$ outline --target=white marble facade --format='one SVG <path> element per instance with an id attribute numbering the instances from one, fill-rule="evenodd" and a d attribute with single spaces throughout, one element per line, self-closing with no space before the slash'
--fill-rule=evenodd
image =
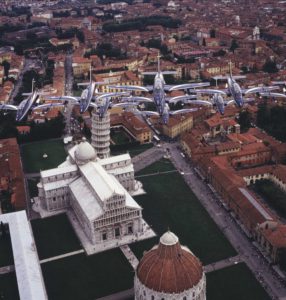
<path id="1" fill-rule="evenodd" d="M 134 169 L 129 154 L 120 155 L 103 159 L 98 158 L 94 149 L 88 142 L 84 141 L 69 150 L 69 154 L 65 162 L 52 170 L 41 171 L 41 177 L 38 186 L 39 193 L 38 198 L 41 208 L 49 212 L 53 212 L 71 209 L 76 217 L 85 234 L 92 244 L 102 243 L 122 238 L 127 236 L 134 237 L 144 234 L 145 226 L 143 226 L 142 209 L 135 201 L 129 193 L 133 191 L 137 185 L 134 179 Z"/>

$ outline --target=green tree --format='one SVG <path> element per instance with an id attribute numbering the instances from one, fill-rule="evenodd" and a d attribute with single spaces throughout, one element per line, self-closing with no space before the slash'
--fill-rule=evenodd
<path id="1" fill-rule="evenodd" d="M 262 70 L 265 72 L 270 73 L 277 73 L 278 71 L 278 69 L 275 61 L 269 60 L 267 60 L 263 66 Z"/>
<path id="2" fill-rule="evenodd" d="M 239 46 L 236 40 L 234 38 L 231 43 L 230 49 L 228 49 L 234 53 L 235 49 L 237 49 Z"/>

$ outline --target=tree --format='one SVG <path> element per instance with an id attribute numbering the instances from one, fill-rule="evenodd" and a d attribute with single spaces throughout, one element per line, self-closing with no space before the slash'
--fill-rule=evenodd
<path id="1" fill-rule="evenodd" d="M 234 38 L 231 43 L 230 50 L 231 51 L 234 53 L 235 49 L 237 49 L 239 46 L 236 40 Z"/>
<path id="2" fill-rule="evenodd" d="M 244 132 L 248 130 L 251 126 L 252 120 L 250 112 L 248 110 L 244 110 L 239 113 L 239 123 L 241 127 L 241 131 Z"/>
<path id="3" fill-rule="evenodd" d="M 3 61 L 1 65 L 4 67 L 4 74 L 7 79 L 8 76 L 10 67 L 10 63 L 9 62 L 5 60 L 6 61 Z"/>
<path id="4" fill-rule="evenodd" d="M 79 30 L 78 32 L 77 30 L 76 36 L 81 43 L 84 43 L 85 41 L 85 37 L 83 32 Z"/>
<path id="5" fill-rule="evenodd" d="M 278 71 L 278 69 L 275 61 L 269 60 L 267 60 L 263 66 L 263 68 L 262 68 L 264 72 L 271 73 L 277 73 Z"/>

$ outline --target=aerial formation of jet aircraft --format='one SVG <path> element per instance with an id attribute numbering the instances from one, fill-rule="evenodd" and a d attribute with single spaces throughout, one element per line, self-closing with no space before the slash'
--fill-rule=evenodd
<path id="1" fill-rule="evenodd" d="M 78 83 L 79 86 L 86 86 L 86 87 L 82 92 L 81 96 L 80 97 L 72 96 L 52 96 L 48 98 L 49 100 L 64 101 L 70 101 L 75 104 L 78 103 L 80 106 L 80 113 L 82 113 L 86 112 L 91 103 L 94 98 L 94 93 L 96 93 L 96 87 L 101 84 L 103 84 L 103 82 L 94 82 L 92 79 L 92 71 L 90 68 L 90 81 L 86 83 Z"/>
<path id="2" fill-rule="evenodd" d="M 191 99 L 195 96 L 191 95 L 187 95 L 175 97 L 167 97 L 165 92 L 169 92 L 177 90 L 192 90 L 200 87 L 209 86 L 209 83 L 192 83 L 176 85 L 166 85 L 164 78 L 164 75 L 177 73 L 173 71 L 161 71 L 160 66 L 160 56 L 158 56 L 158 68 L 157 72 L 144 72 L 143 75 L 151 75 L 155 76 L 153 86 L 148 86 L 144 87 L 140 86 L 120 86 L 118 85 L 114 86 L 110 86 L 110 88 L 122 89 L 123 90 L 132 91 L 153 92 L 153 98 L 143 97 L 129 97 L 129 101 L 153 102 L 155 104 L 158 115 L 161 116 L 164 123 L 169 119 L 169 115 L 174 113 L 170 111 L 168 103 L 175 103 L 179 101 L 183 101 Z M 188 112 L 190 110 L 186 109 L 187 110 L 180 110 L 180 113 Z"/>
<path id="3" fill-rule="evenodd" d="M 35 105 L 38 98 L 40 94 L 38 90 L 36 89 L 34 89 L 34 80 L 32 80 L 32 89 L 31 93 L 23 93 L 24 96 L 29 96 L 21 102 L 20 103 L 18 106 L 9 104 L 6 104 L 0 105 L 0 110 L 7 110 L 16 111 L 16 121 L 19 122 L 23 120 L 30 110 L 31 109 L 33 108 L 33 105 Z"/>

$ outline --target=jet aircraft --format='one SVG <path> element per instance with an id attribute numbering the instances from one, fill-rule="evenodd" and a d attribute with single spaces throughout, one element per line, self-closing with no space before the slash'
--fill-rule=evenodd
<path id="1" fill-rule="evenodd" d="M 120 86 L 118 85 L 114 86 L 110 86 L 110 88 L 114 88 L 119 89 L 132 91 L 153 92 L 153 99 L 146 97 L 130 97 L 129 100 L 132 101 L 138 101 L 140 98 L 143 102 L 143 98 L 148 102 L 152 102 L 155 104 L 157 112 L 163 119 L 165 124 L 166 118 L 162 115 L 166 116 L 171 114 L 169 107 L 167 104 L 168 103 L 176 102 L 180 100 L 182 101 L 187 100 L 193 98 L 193 95 L 189 95 L 179 96 L 181 98 L 175 97 L 171 98 L 166 96 L 166 92 L 169 92 L 177 90 L 185 90 L 194 89 L 200 87 L 209 86 L 209 83 L 192 83 L 176 85 L 166 85 L 164 78 L 164 74 L 165 75 L 177 73 L 173 71 L 161 71 L 160 66 L 160 57 L 158 54 L 158 63 L 157 72 L 144 72 L 143 75 L 151 75 L 155 76 L 153 86 Z M 168 113 L 165 112 L 168 111 Z"/>
<path id="2" fill-rule="evenodd" d="M 28 96 L 28 97 L 21 102 L 20 103 L 18 106 L 9 104 L 6 104 L 0 105 L 0 110 L 7 110 L 16 111 L 16 121 L 18 122 L 22 121 L 32 107 L 36 102 L 40 94 L 36 88 L 34 91 L 34 80 L 32 80 L 32 89 L 31 93 L 23 93 L 23 95 Z"/>
<path id="3" fill-rule="evenodd" d="M 96 82 L 92 81 L 92 71 L 90 67 L 90 81 L 86 83 L 78 83 L 79 86 L 86 86 L 86 89 L 84 89 L 80 97 L 72 96 L 51 96 L 48 98 L 49 100 L 64 101 L 78 102 L 80 106 L 80 113 L 84 113 L 88 108 L 89 107 L 92 100 L 94 100 L 94 94 L 96 91 L 96 86 L 104 83 L 102 82 Z"/>
<path id="4" fill-rule="evenodd" d="M 230 68 L 229 66 L 230 74 L 227 76 L 218 76 L 214 77 L 215 80 L 222 79 L 226 79 L 227 81 L 227 89 L 225 90 L 212 89 L 200 90 L 196 90 L 197 93 L 216 94 L 220 94 L 227 95 L 232 97 L 234 102 L 238 107 L 242 108 L 245 103 L 245 102 L 249 102 L 249 99 L 243 97 L 250 94 L 263 94 L 268 93 L 270 97 L 271 95 L 271 91 L 276 89 L 279 87 L 273 86 L 269 86 L 257 87 L 246 89 L 241 88 L 239 84 L 236 81 L 236 79 L 241 79 L 246 77 L 244 76 L 233 76 L 232 74 L 231 65 L 231 61 L 230 63 Z M 252 98 L 251 101 L 253 101 Z"/>

